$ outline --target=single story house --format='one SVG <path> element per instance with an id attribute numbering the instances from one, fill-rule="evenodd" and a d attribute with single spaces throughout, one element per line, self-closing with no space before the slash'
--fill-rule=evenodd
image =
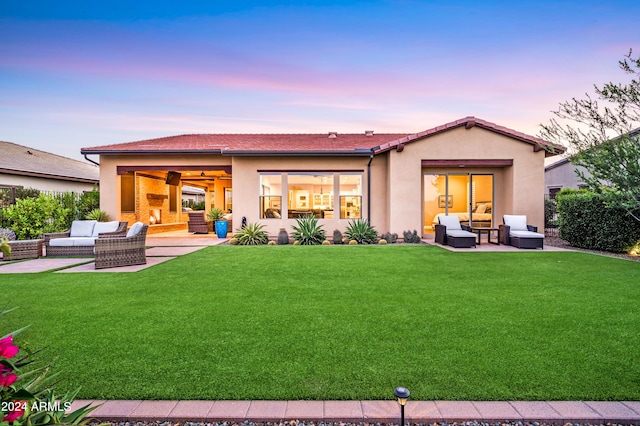
<path id="1" fill-rule="evenodd" d="M 579 170 L 587 176 L 591 176 L 584 167 L 571 164 L 567 158 L 562 158 L 548 165 L 545 168 L 545 186 L 546 190 L 545 195 L 550 198 L 554 199 L 557 193 L 564 188 L 578 189 L 587 188 L 588 186 L 580 177 L 577 172 Z"/>
<path id="2" fill-rule="evenodd" d="M 281 227 L 290 231 L 297 217 L 314 214 L 329 234 L 335 229 L 344 231 L 351 219 L 367 219 L 380 232 L 401 232 L 416 229 L 422 234 L 433 233 L 439 215 L 457 214 L 462 222 L 476 226 L 495 227 L 502 222 L 502 214 L 526 214 L 530 223 L 543 227 L 544 171 L 545 157 L 565 150 L 540 139 L 473 117 L 467 117 L 419 133 L 409 134 L 380 134 L 370 131 L 354 134 L 206 134 L 182 135 L 111 145 L 81 148 L 84 155 L 99 155 L 100 168 L 101 208 L 118 220 L 153 222 L 150 232 L 184 226 L 188 218 L 180 209 L 181 185 L 190 185 L 207 188 L 205 196 L 206 208 L 219 207 L 233 215 L 233 231 L 240 226 L 242 217 L 249 222 L 261 222 L 273 237 Z"/>
<path id="3" fill-rule="evenodd" d="M 10 142 L 0 141 L 0 188 L 10 188 L 15 187 L 34 188 L 41 191 L 56 192 L 76 192 L 91 191 L 99 182 L 99 168 L 94 164 L 76 160 Z"/>

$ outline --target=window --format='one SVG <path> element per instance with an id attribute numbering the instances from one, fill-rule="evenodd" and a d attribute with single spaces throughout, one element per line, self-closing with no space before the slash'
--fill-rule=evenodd
<path id="1" fill-rule="evenodd" d="M 135 212 L 135 176 L 134 172 L 127 172 L 121 176 L 121 212 Z"/>
<path id="2" fill-rule="evenodd" d="M 340 181 L 339 191 L 340 197 L 340 219 L 354 219 L 361 218 L 362 194 L 362 178 L 361 174 L 340 174 Z"/>
<path id="3" fill-rule="evenodd" d="M 260 174 L 260 218 L 275 219 L 281 219 L 282 193 L 282 174 Z"/>
<path id="4" fill-rule="evenodd" d="M 292 174 L 288 174 L 288 196 L 287 205 L 289 218 L 296 218 L 308 215 L 313 215 L 318 218 L 333 218 L 334 202 L 334 176 L 333 172 L 321 173 L 312 172 L 314 173 Z"/>

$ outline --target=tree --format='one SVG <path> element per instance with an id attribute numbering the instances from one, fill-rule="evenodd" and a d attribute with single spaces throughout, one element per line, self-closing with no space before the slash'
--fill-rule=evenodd
<path id="1" fill-rule="evenodd" d="M 609 82 L 600 87 L 594 84 L 595 98 L 587 93 L 584 99 L 573 98 L 560 104 L 559 109 L 551 112 L 556 116 L 546 125 L 542 125 L 541 138 L 547 141 L 567 146 L 570 164 L 581 166 L 589 173 L 577 172 L 583 181 L 594 191 L 598 193 L 608 192 L 616 195 L 614 204 L 625 208 L 636 220 L 640 221 L 640 117 L 640 57 L 634 57 L 631 49 L 619 63 L 621 70 L 631 78 L 626 84 Z"/>

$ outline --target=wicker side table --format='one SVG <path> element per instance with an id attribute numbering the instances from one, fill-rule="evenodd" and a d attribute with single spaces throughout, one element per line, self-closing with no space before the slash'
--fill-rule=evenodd
<path id="1" fill-rule="evenodd" d="M 10 255 L 3 255 L 2 260 L 4 261 L 24 259 L 31 258 L 37 258 L 41 256 L 42 252 L 43 243 L 44 239 L 35 239 L 33 240 L 15 240 L 7 242 L 11 246 L 11 251 Z"/>

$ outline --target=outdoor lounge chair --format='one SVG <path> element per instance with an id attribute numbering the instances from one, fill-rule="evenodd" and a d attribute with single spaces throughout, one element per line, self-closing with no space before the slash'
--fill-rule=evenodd
<path id="1" fill-rule="evenodd" d="M 528 225 L 527 220 L 525 215 L 504 215 L 503 220 L 504 224 L 499 226 L 500 232 L 501 243 L 511 245 L 520 248 L 539 248 L 543 249 L 544 243 L 544 234 L 538 233 L 536 226 Z"/>
<path id="2" fill-rule="evenodd" d="M 477 236 L 475 233 L 471 232 L 469 226 L 463 226 L 460 224 L 458 216 L 453 215 L 439 217 L 439 224 L 435 224 L 435 241 L 440 244 L 447 245 L 458 248 L 476 247 L 476 240 Z"/>
<path id="3" fill-rule="evenodd" d="M 211 222 L 205 220 L 203 212 L 188 212 L 189 219 L 188 224 L 188 232 L 192 232 L 198 234 L 207 234 L 212 227 Z"/>
<path id="4" fill-rule="evenodd" d="M 95 269 L 99 269 L 123 266 L 146 264 L 146 237 L 148 226 L 139 222 L 135 222 L 131 227 L 125 236 L 102 236 L 96 239 L 95 244 Z"/>

